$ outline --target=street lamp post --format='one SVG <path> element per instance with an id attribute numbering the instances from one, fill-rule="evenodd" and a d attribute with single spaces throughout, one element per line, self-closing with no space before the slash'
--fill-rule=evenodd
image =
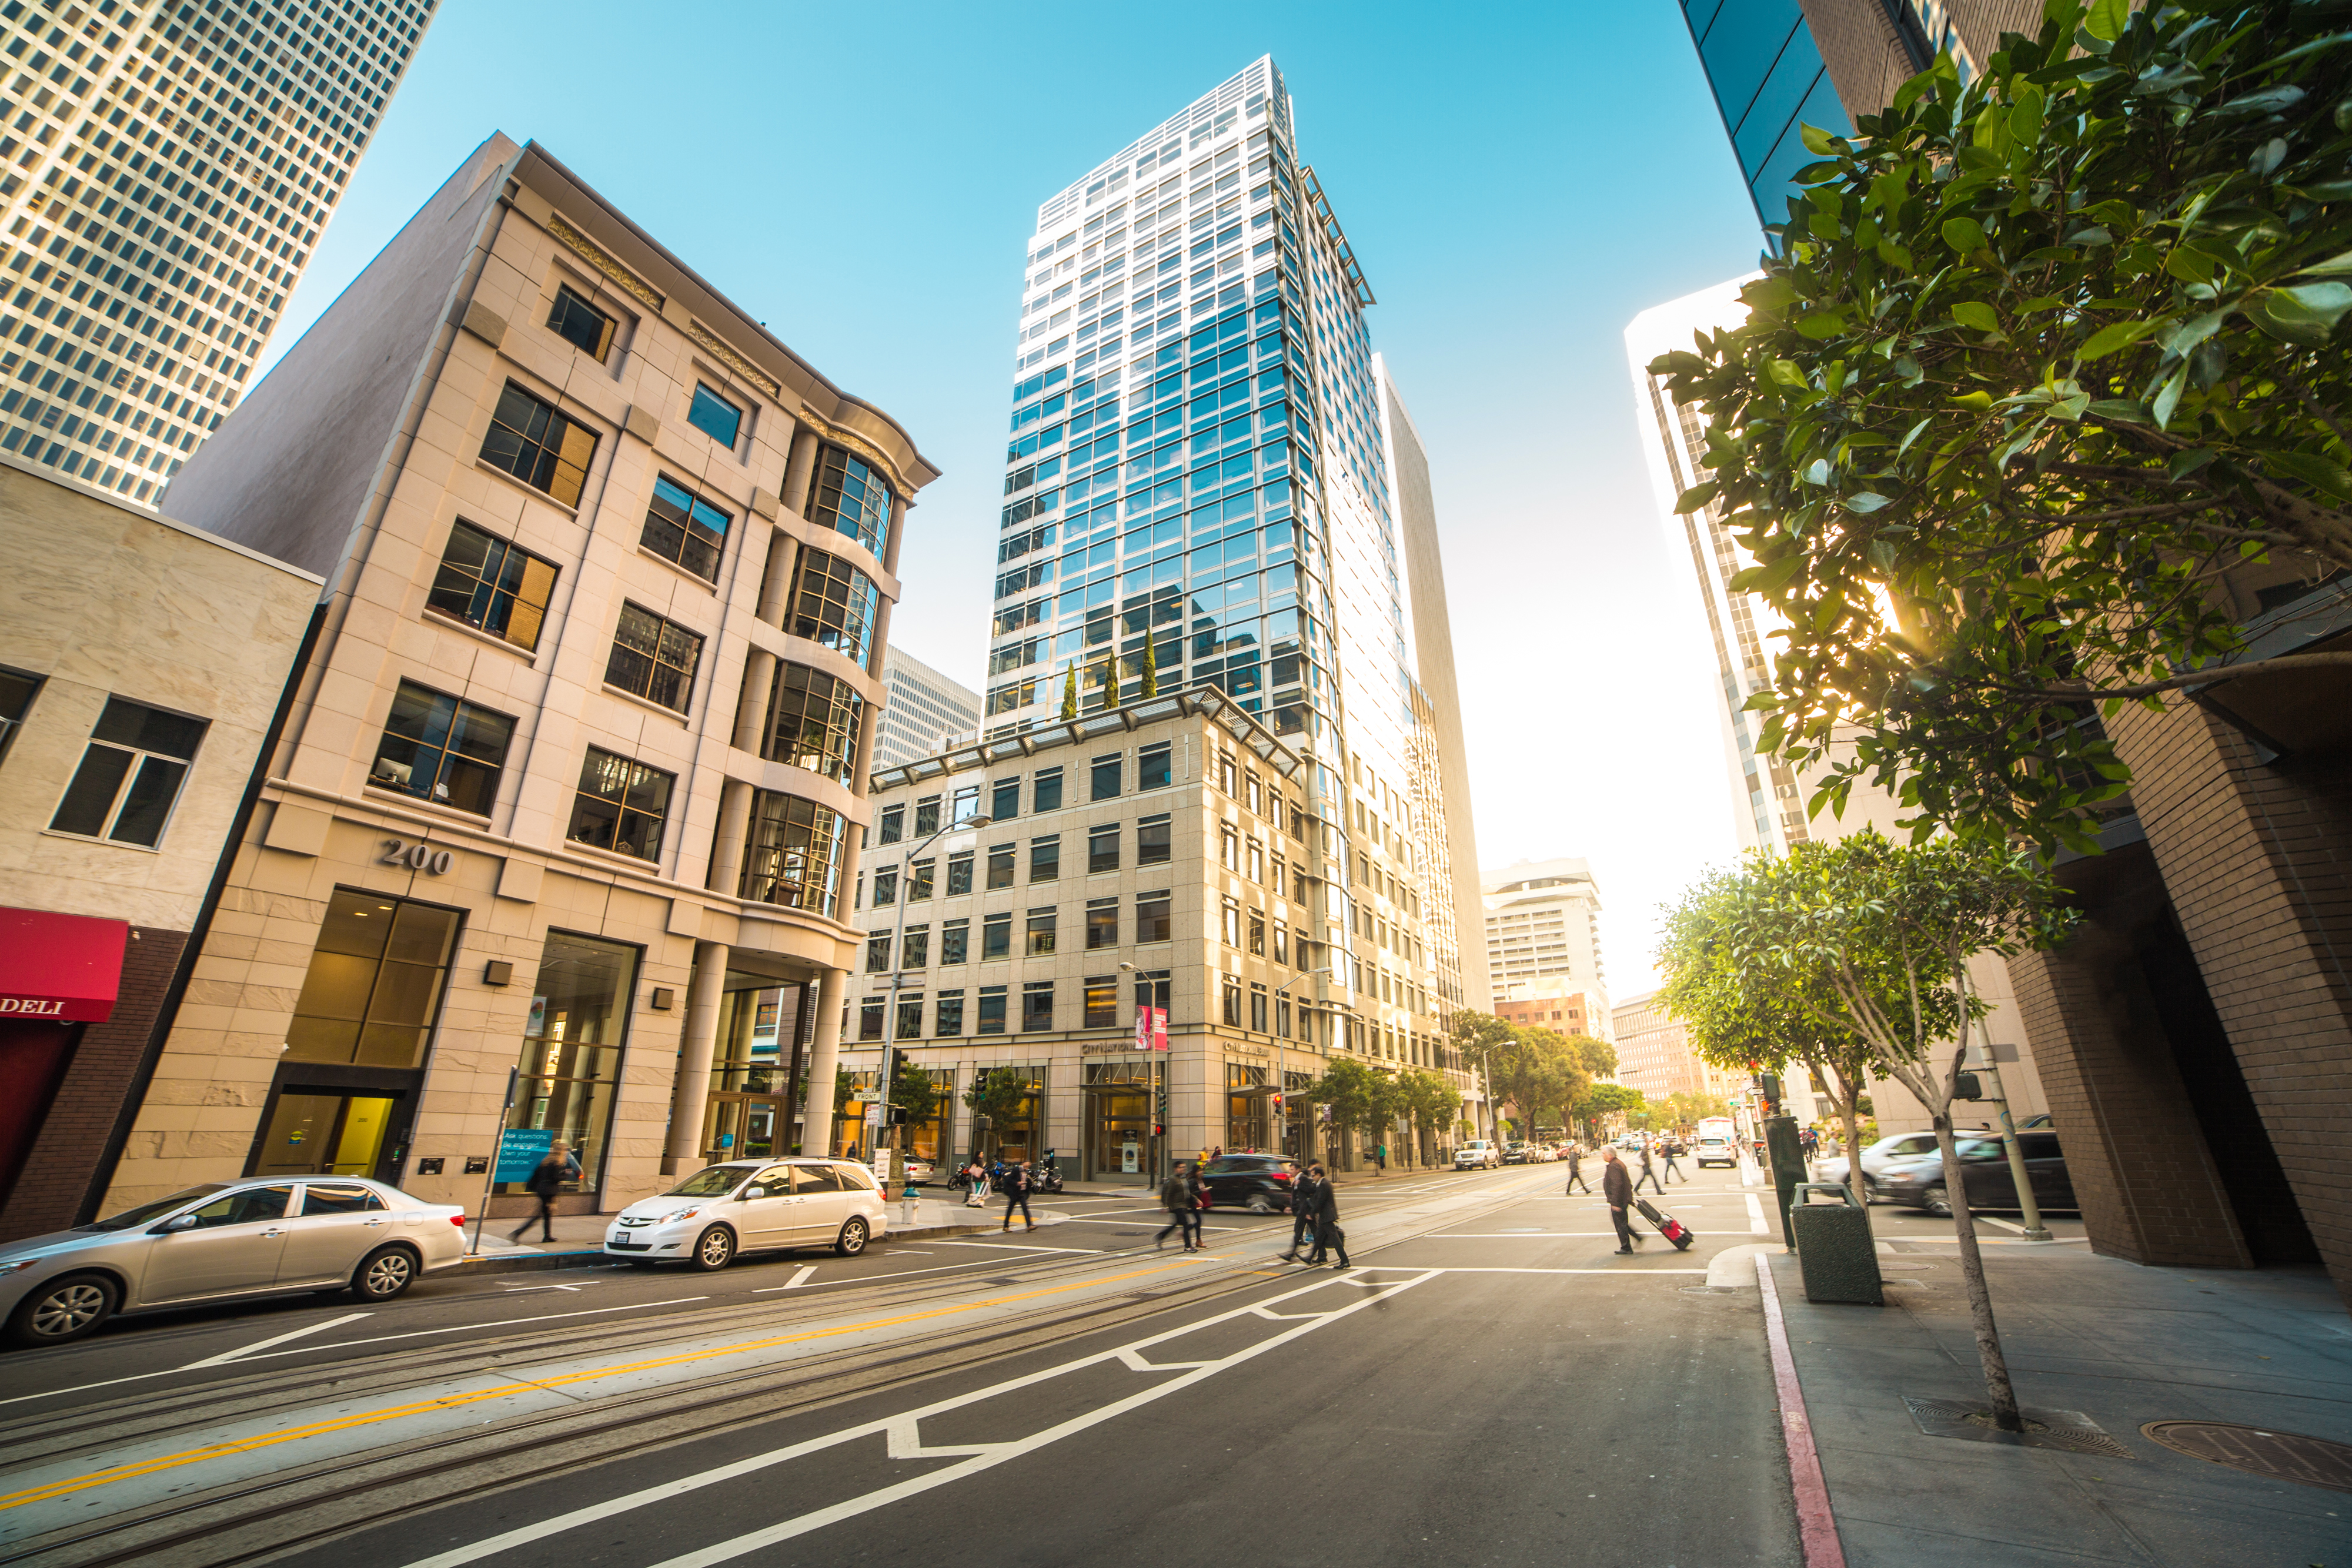
<path id="1" fill-rule="evenodd" d="M 1276 1094 L 1280 1103 L 1281 1121 L 1277 1130 L 1277 1152 L 1283 1152 L 1282 1145 L 1287 1141 L 1286 1042 L 1285 1037 L 1277 1031 L 1276 1036 L 1277 1067 L 1276 1081 Z M 1278 1000 L 1296 984 L 1317 976 L 1332 974 L 1331 966 L 1303 972 L 1276 988 L 1274 995 Z"/>
<path id="2" fill-rule="evenodd" d="M 1154 1047 L 1151 1051 L 1152 1060 L 1147 1083 L 1147 1125 L 1162 1127 L 1162 1131 L 1150 1138 L 1152 1177 L 1155 1189 L 1169 1177 L 1169 1135 L 1158 1117 L 1167 1078 L 1166 1054 Z M 1136 964 L 1122 959 L 1118 968 L 1136 976 L 1139 993 L 1138 1008 L 1157 1007 L 1156 986 Z"/>
<path id="3" fill-rule="evenodd" d="M 892 966 L 880 1070 L 877 1075 L 877 1108 L 884 1139 L 889 1138 L 888 1110 L 894 1081 L 898 997 L 904 982 L 903 959 L 903 925 L 910 884 L 903 882 L 897 898 L 890 952 Z M 983 813 L 945 826 L 904 853 L 904 862 L 910 873 L 915 857 L 949 834 L 986 828 L 993 820 Z M 830 1152 L 831 1126 L 826 1127 L 826 1151 Z M 831 1084 L 823 1087 L 830 1105 Z M 896 1147 L 895 1142 L 886 1142 L 884 1146 Z"/>

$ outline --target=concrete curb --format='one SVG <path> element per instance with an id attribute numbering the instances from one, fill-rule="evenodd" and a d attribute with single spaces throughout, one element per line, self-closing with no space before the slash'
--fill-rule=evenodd
<path id="1" fill-rule="evenodd" d="M 539 1271 L 594 1267 L 635 1261 L 595 1248 L 557 1252 L 524 1251 L 509 1254 L 470 1255 L 459 1263 L 431 1271 L 431 1277 Z M 995 1231 L 1002 1228 L 998 1222 L 985 1224 L 921 1227 L 910 1229 L 893 1229 L 876 1244 L 885 1246 L 893 1241 L 931 1239 Z"/>

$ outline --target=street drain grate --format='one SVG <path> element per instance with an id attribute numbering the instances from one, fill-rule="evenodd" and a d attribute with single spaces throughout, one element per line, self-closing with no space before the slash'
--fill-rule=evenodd
<path id="1" fill-rule="evenodd" d="M 2080 1412 L 2021 1406 L 2027 1430 L 2021 1434 L 2005 1433 L 1992 1425 L 1989 1407 L 1971 1402 L 1904 1396 L 1903 1400 L 1924 1436 L 2085 1453 L 2125 1459 L 2136 1458 L 2130 1450 Z"/>
<path id="2" fill-rule="evenodd" d="M 2139 1429 L 2149 1439 L 2183 1455 L 2245 1472 L 2340 1491 L 2352 1492 L 2352 1446 L 2306 1436 L 2276 1432 L 2232 1423 L 2169 1420 L 2147 1423 Z"/>

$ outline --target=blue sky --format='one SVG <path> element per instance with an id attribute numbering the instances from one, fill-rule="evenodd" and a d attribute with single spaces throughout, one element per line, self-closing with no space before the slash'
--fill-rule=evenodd
<path id="1" fill-rule="evenodd" d="M 1674 0 L 1559 0 L 1526 5 L 1267 4 L 1185 14 L 1150 6 L 910 3 L 635 5 L 446 0 L 272 343 L 288 347 L 473 146 L 494 131 L 537 141 L 839 384 L 893 413 L 945 474 L 916 507 L 893 641 L 974 686 L 981 685 L 1022 259 L 1038 202 L 1262 53 L 1273 53 L 1293 93 L 1302 157 L 1314 163 L 1378 298 L 1370 325 L 1430 449 L 1444 538 L 1483 863 L 1584 854 L 1601 881 L 1612 992 L 1645 988 L 1654 906 L 1735 846 L 1702 612 L 1671 563 L 1638 450 L 1621 331 L 1633 314 L 1751 267 L 1759 240 L 1721 127 Z"/>

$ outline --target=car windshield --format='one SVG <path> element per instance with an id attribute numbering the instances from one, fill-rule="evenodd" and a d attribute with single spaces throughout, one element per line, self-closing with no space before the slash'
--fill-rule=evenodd
<path id="1" fill-rule="evenodd" d="M 719 1197 L 730 1192 L 751 1174 L 750 1168 L 740 1166 L 715 1166 L 702 1170 L 661 1196 L 671 1197 Z"/>
<path id="2" fill-rule="evenodd" d="M 163 1198 L 151 1201 L 94 1223 L 89 1228 L 102 1231 L 113 1231 L 131 1228 L 153 1220 L 195 1200 L 225 1190 L 226 1184 L 213 1183 L 196 1186 Z"/>

